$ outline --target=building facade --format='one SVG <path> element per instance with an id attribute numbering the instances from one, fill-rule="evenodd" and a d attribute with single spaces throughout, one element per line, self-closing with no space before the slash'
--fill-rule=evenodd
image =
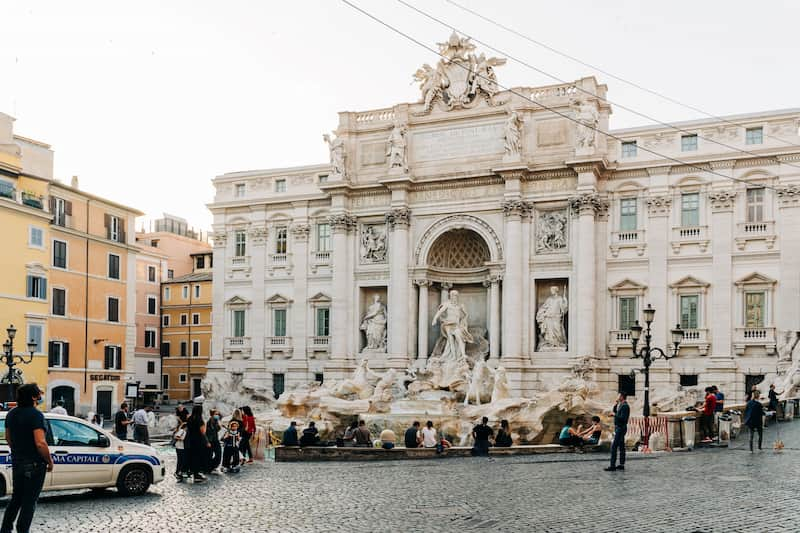
<path id="1" fill-rule="evenodd" d="M 685 335 L 674 360 L 657 362 L 651 369 L 654 397 L 688 386 L 718 384 L 731 398 L 743 398 L 745 387 L 787 366 L 800 324 L 800 109 L 794 109 L 623 130 L 609 130 L 611 107 L 606 100 L 607 87 L 590 76 L 565 85 L 499 89 L 494 68 L 505 61 L 476 55 L 468 40 L 454 36 L 441 45 L 443 57 L 435 69 L 426 65 L 417 72 L 421 101 L 361 112 L 341 112 L 335 135 L 324 135 L 330 150 L 330 164 L 224 174 L 214 180 L 214 339 L 208 379 L 242 378 L 245 385 L 280 392 L 288 386 L 347 375 L 363 357 L 374 369 L 420 367 L 443 346 L 439 304 L 457 298 L 469 335 L 467 353 L 506 369 L 514 393 L 525 395 L 555 387 L 581 361 L 591 364 L 593 379 L 602 387 L 642 393 L 641 360 L 632 359 L 630 329 L 648 304 L 656 310 L 652 333 L 655 346 L 671 351 L 670 330 L 679 323 Z"/>
<path id="2" fill-rule="evenodd" d="M 211 336 L 212 332 L 212 287 L 213 253 L 209 251 L 190 254 L 195 268 L 192 273 L 166 280 L 162 284 L 161 292 L 162 302 L 161 310 L 162 330 L 161 352 L 162 360 L 162 381 L 163 399 L 173 401 L 184 401 L 202 395 L 202 384 L 205 377 L 212 348 Z"/>
<path id="3" fill-rule="evenodd" d="M 166 280 L 168 268 L 168 258 L 160 249 L 140 245 L 136 261 L 136 331 L 135 354 L 135 380 L 139 382 L 140 390 L 144 404 L 151 404 L 160 399 L 161 360 L 160 355 L 160 283 Z M 137 233 L 137 245 L 139 240 Z"/>

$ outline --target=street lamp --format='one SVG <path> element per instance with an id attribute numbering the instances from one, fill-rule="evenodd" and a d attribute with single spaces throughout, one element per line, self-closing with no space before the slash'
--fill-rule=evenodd
<path id="1" fill-rule="evenodd" d="M 15 368 L 18 364 L 28 364 L 32 362 L 37 345 L 33 339 L 27 342 L 27 348 L 30 355 L 27 357 L 24 355 L 15 355 L 13 352 L 13 342 L 17 331 L 12 324 L 6 330 L 8 338 L 3 344 L 3 359 L 8 369 L 6 376 L 1 380 L 8 383 L 8 401 L 14 401 L 14 382 L 22 380 Z"/>
<path id="2" fill-rule="evenodd" d="M 643 444 L 646 449 L 649 445 L 649 419 L 650 413 L 649 390 L 649 369 L 653 361 L 659 358 L 667 360 L 677 356 L 680 343 L 683 339 L 684 333 L 679 324 L 671 331 L 671 338 L 673 346 L 672 355 L 670 355 L 660 348 L 651 346 L 652 335 L 651 327 L 656 311 L 649 303 L 643 312 L 646 325 L 646 329 L 641 326 L 637 320 L 630 330 L 630 334 L 633 351 L 633 358 L 643 358 L 645 380 L 644 389 L 644 404 L 643 411 L 645 431 L 643 438 Z M 637 347 L 644 330 L 644 344 L 638 352 Z"/>

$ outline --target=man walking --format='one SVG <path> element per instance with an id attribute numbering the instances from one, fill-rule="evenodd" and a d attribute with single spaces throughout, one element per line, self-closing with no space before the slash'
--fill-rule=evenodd
<path id="1" fill-rule="evenodd" d="M 128 404 L 124 401 L 120 406 L 120 410 L 115 414 L 114 423 L 114 430 L 116 437 L 122 440 L 127 440 L 127 427 L 131 422 L 128 418 Z"/>
<path id="2" fill-rule="evenodd" d="M 34 406 L 42 400 L 42 393 L 35 383 L 21 385 L 17 391 L 17 406 L 9 412 L 5 419 L 6 439 L 10 448 L 12 459 L 12 474 L 13 494 L 5 510 L 0 533 L 11 533 L 16 523 L 17 532 L 29 532 L 37 501 L 45 480 L 46 473 L 53 470 L 53 462 L 46 440 L 46 424 L 44 415 Z"/>
<path id="3" fill-rule="evenodd" d="M 136 442 L 148 445 L 150 444 L 149 437 L 149 423 L 148 414 L 152 407 L 148 406 L 146 407 L 141 407 L 133 413 L 132 421 L 134 426 L 133 433 L 133 437 Z"/>
<path id="4" fill-rule="evenodd" d="M 614 424 L 615 428 L 613 440 L 611 448 L 611 455 L 610 466 L 604 469 L 608 471 L 624 470 L 625 460 L 625 438 L 627 431 L 627 426 L 630 415 L 630 408 L 626 401 L 627 393 L 620 392 L 616 403 L 614 407 Z M 617 465 L 617 456 L 619 452 L 619 465 Z"/>

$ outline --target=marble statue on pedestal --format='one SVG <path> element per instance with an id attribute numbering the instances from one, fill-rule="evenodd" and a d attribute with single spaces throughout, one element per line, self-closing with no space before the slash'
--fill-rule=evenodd
<path id="1" fill-rule="evenodd" d="M 363 351 L 373 351 L 386 352 L 387 328 L 387 318 L 385 305 L 381 302 L 381 298 L 379 294 L 374 294 L 372 303 L 368 308 L 361 322 L 360 329 L 365 332 L 367 342 Z"/>
<path id="2" fill-rule="evenodd" d="M 504 126 L 504 141 L 505 157 L 519 157 L 521 153 L 521 145 L 522 131 L 521 120 L 517 112 L 513 110 L 510 110 Z"/>
<path id="3" fill-rule="evenodd" d="M 539 327 L 538 350 L 566 350 L 567 346 L 567 341 L 566 332 L 564 326 L 564 317 L 568 310 L 568 304 L 566 296 L 559 294 L 559 288 L 553 285 L 550 289 L 550 295 L 540 307 L 536 314 L 536 320 Z"/>
<path id="4" fill-rule="evenodd" d="M 435 325 L 438 320 L 440 322 L 441 334 L 446 341 L 445 347 L 441 358 L 466 359 L 466 351 L 465 344 L 474 340 L 468 329 L 468 316 L 465 307 L 458 302 L 459 293 L 455 290 L 449 291 L 448 300 L 441 304 L 433 318 L 432 325 Z"/>
<path id="5" fill-rule="evenodd" d="M 331 173 L 329 177 L 330 180 L 342 180 L 346 179 L 345 160 L 345 151 L 344 140 L 338 136 L 332 139 L 329 134 L 323 134 L 323 138 L 328 145 L 330 154 Z"/>
<path id="6" fill-rule="evenodd" d="M 407 170 L 407 152 L 406 129 L 402 124 L 395 123 L 387 141 L 388 145 L 386 155 L 388 156 L 390 169 L 399 168 L 404 171 Z"/>
<path id="7" fill-rule="evenodd" d="M 594 105 L 587 100 L 576 101 L 576 118 L 578 122 L 576 133 L 576 144 L 578 152 L 591 152 L 595 149 L 598 123 L 598 114 Z"/>

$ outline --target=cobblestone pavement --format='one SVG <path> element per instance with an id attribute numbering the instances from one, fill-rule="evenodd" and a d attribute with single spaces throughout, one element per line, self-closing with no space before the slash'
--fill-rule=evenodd
<path id="1" fill-rule="evenodd" d="M 170 477 L 141 498 L 121 498 L 112 489 L 97 496 L 87 491 L 46 495 L 40 501 L 34 521 L 34 531 L 65 532 L 217 532 L 279 531 L 284 532 L 336 531 L 359 532 L 408 531 L 524 531 L 761 532 L 800 531 L 800 421 L 779 425 L 786 448 L 781 454 L 771 449 L 777 433 L 774 425 L 765 432 L 765 451 L 750 454 L 743 436 L 729 449 L 699 450 L 688 453 L 657 454 L 629 461 L 626 472 L 602 472 L 607 457 L 596 454 L 561 456 L 451 459 L 378 463 L 268 463 L 249 466 L 237 476 L 211 476 L 206 484 L 177 483 Z"/>

